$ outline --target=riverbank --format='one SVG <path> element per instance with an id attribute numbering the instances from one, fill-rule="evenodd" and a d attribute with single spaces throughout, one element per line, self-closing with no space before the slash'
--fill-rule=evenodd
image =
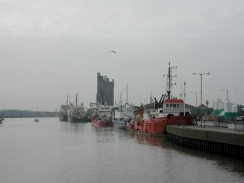
<path id="1" fill-rule="evenodd" d="M 171 141 L 183 146 L 192 148 L 197 149 L 202 151 L 206 151 L 233 157 L 235 158 L 244 159 L 244 132 L 239 132 L 232 128 L 226 128 L 215 126 L 216 125 L 202 127 L 200 126 L 172 126 L 168 125 L 167 128 L 167 138 Z"/>

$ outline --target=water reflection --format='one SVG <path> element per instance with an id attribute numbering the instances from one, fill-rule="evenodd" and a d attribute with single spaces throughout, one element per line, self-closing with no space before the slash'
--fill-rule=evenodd
<path id="1" fill-rule="evenodd" d="M 80 123 L 76 122 L 78 123 L 66 122 L 60 122 L 60 127 L 62 131 L 67 132 L 84 132 L 84 129 L 85 123 Z"/>
<path id="2" fill-rule="evenodd" d="M 168 141 L 165 137 L 142 136 L 119 129 L 111 127 L 93 127 L 91 123 L 80 123 L 60 122 L 56 119 L 45 119 L 40 123 L 35 123 L 28 119 L 8 119 L 0 128 L 1 145 L 0 168 L 0 182 L 107 182 L 201 182 L 243 182 L 244 167 L 242 161 L 226 157 L 191 149 L 185 148 Z"/>
<path id="3" fill-rule="evenodd" d="M 225 156 L 198 150 L 184 147 L 173 143 L 167 140 L 165 142 L 165 148 L 169 148 L 186 154 L 193 157 L 202 158 L 207 159 L 205 160 L 215 161 L 216 165 L 216 167 L 221 167 L 225 170 L 232 171 L 237 173 L 241 173 L 239 174 L 244 177 L 244 161 L 230 157 Z"/>
<path id="4" fill-rule="evenodd" d="M 109 127 L 95 126 L 92 125 L 92 130 L 95 134 L 96 138 L 96 142 L 100 143 L 113 142 L 114 140 L 114 134 L 113 127 Z"/>
<path id="5" fill-rule="evenodd" d="M 145 135 L 139 135 L 135 133 L 128 132 L 127 135 L 128 136 L 131 138 L 133 138 L 134 137 L 137 141 L 138 143 L 150 145 L 152 146 L 165 147 L 165 142 L 163 141 L 167 138 L 165 137 L 160 137 Z"/>
<path id="6" fill-rule="evenodd" d="M 213 161 L 215 162 L 215 166 L 217 167 L 221 167 L 225 170 L 226 170 L 237 173 L 241 176 L 244 177 L 244 161 L 239 159 L 237 159 L 230 157 L 225 156 L 198 150 L 184 147 L 167 140 L 167 137 L 162 137 L 148 136 L 138 135 L 134 133 L 127 133 L 128 138 L 135 138 L 137 141 L 139 143 L 152 146 L 156 146 L 162 148 L 176 151 L 180 153 L 184 153 L 185 155 L 189 155 L 189 156 L 208 160 Z"/>

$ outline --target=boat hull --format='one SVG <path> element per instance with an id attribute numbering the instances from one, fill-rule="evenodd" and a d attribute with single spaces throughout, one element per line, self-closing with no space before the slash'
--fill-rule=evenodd
<path id="1" fill-rule="evenodd" d="M 187 116 L 179 116 L 163 117 L 151 119 L 147 121 L 133 121 L 129 123 L 126 124 L 126 129 L 130 131 L 138 132 L 140 134 L 145 134 L 152 135 L 161 136 L 167 133 L 166 130 L 166 126 L 169 125 L 193 125 L 193 119 L 191 115 Z"/>
<path id="2" fill-rule="evenodd" d="M 87 116 L 83 117 L 77 117 L 75 116 L 71 117 L 73 116 L 69 116 L 67 117 L 69 122 L 89 122 L 90 120 Z"/>
<path id="3" fill-rule="evenodd" d="M 59 121 L 67 121 L 67 115 L 61 114 L 59 114 Z"/>
<path id="4" fill-rule="evenodd" d="M 94 119 L 93 118 L 92 123 L 95 127 L 96 126 L 103 126 L 101 127 L 113 126 L 113 123 L 109 121 L 105 121 L 101 120 L 101 121 Z"/>
<path id="5" fill-rule="evenodd" d="M 123 120 L 113 120 L 112 122 L 114 127 L 119 128 L 125 128 L 126 126 L 126 122 Z"/>

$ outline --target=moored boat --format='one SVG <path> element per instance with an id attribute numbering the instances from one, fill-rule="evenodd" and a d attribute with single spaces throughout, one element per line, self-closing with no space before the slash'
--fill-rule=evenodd
<path id="1" fill-rule="evenodd" d="M 71 122 L 89 122 L 90 119 L 85 115 L 86 116 L 81 115 L 83 116 L 79 115 L 78 116 L 74 115 L 71 115 L 69 116 L 68 117 L 68 121 Z"/>
<path id="2" fill-rule="evenodd" d="M 166 126 L 169 125 L 192 125 L 193 123 L 193 118 L 190 113 L 190 109 L 186 109 L 184 104 L 184 100 L 171 97 L 172 81 L 172 69 L 173 69 L 169 64 L 168 76 L 167 74 L 168 79 L 167 86 L 167 93 L 168 94 L 162 95 L 162 96 L 159 102 L 158 103 L 155 97 L 154 109 L 147 109 L 142 105 L 140 109 L 134 111 L 135 115 L 135 120 L 131 120 L 130 122 L 126 124 L 126 129 L 137 132 L 145 134 L 158 135 L 162 135 L 166 134 Z M 166 95 L 167 95 L 167 99 L 165 99 Z"/>
<path id="3" fill-rule="evenodd" d="M 87 115 L 86 114 L 85 109 L 83 105 L 83 102 L 81 105 L 77 105 L 78 100 L 77 102 L 78 97 L 76 93 L 76 103 L 74 106 L 73 104 L 69 105 L 67 116 L 67 120 L 70 122 L 89 122 L 89 119 Z"/>
<path id="4" fill-rule="evenodd" d="M 68 111 L 69 107 L 70 109 L 70 105 L 68 105 L 68 96 L 69 98 L 68 94 L 67 97 L 66 104 L 65 105 L 61 105 L 60 108 L 60 110 L 58 114 L 59 120 L 60 121 L 67 121 L 68 119 L 67 117 L 68 113 L 67 115 Z"/>
<path id="5" fill-rule="evenodd" d="M 112 117 L 111 118 L 112 109 L 115 107 L 111 106 L 103 105 L 98 105 L 95 109 L 94 107 L 93 113 L 91 119 L 93 125 L 96 126 L 102 126 L 104 127 L 109 126 L 113 126 L 113 124 L 111 119 Z"/>
<path id="6" fill-rule="evenodd" d="M 126 102 L 123 106 L 122 95 L 122 93 L 120 93 L 120 101 L 118 105 L 118 107 L 115 107 L 112 112 L 112 122 L 114 127 L 121 128 L 125 128 L 126 124 L 131 120 L 135 119 L 134 110 L 138 108 L 137 107 L 131 104 L 131 106 L 128 102 L 128 85 L 126 85 Z"/>
<path id="7" fill-rule="evenodd" d="M 67 121 L 67 113 L 70 106 L 71 105 L 69 105 L 65 104 L 67 105 L 62 105 L 60 106 L 60 110 L 58 114 L 60 122 L 61 121 Z"/>
<path id="8" fill-rule="evenodd" d="M 193 124 L 193 120 L 191 115 L 185 115 L 173 116 L 169 114 L 167 116 L 161 117 L 157 117 L 153 118 L 149 117 L 144 118 L 149 114 L 146 114 L 148 113 L 143 111 L 143 114 L 139 115 L 138 116 L 136 120 L 131 120 L 130 122 L 126 124 L 126 129 L 147 134 L 156 135 L 164 135 L 167 133 L 166 130 L 166 126 L 169 125 L 191 125 Z"/>
<path id="9" fill-rule="evenodd" d="M 0 112 L 0 123 L 2 123 L 3 119 L 4 121 L 3 115 L 4 114 Z"/>
<path id="10" fill-rule="evenodd" d="M 121 128 L 125 128 L 126 124 L 131 120 L 135 119 L 134 109 L 135 111 L 136 107 L 131 105 L 130 105 L 127 103 L 123 106 L 117 107 L 114 111 L 112 115 L 112 122 L 114 127 Z"/>

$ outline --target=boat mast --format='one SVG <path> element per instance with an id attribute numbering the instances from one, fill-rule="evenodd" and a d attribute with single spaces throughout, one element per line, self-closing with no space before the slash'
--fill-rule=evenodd
<path id="1" fill-rule="evenodd" d="M 77 94 L 76 92 L 76 109 L 75 112 L 77 116 L 77 97 L 78 99 Z"/>
<path id="2" fill-rule="evenodd" d="M 125 88 L 126 92 L 126 102 L 128 105 L 128 89 L 129 91 L 128 87 L 128 83 L 126 86 L 126 90 Z"/>
<path id="3" fill-rule="evenodd" d="M 122 93 L 120 91 L 120 99 L 119 103 L 120 111 L 122 111 L 122 101 L 123 103 L 122 98 Z"/>
<path id="4" fill-rule="evenodd" d="M 67 96 L 66 105 L 68 105 L 68 94 Z"/>
<path id="5" fill-rule="evenodd" d="M 168 88 L 167 86 L 168 90 L 167 91 L 168 95 L 168 99 L 170 99 L 171 87 L 171 74 L 170 70 L 171 72 L 170 67 L 170 63 L 169 61 L 168 75 Z"/>
<path id="6" fill-rule="evenodd" d="M 177 65 L 176 67 L 172 66 L 174 67 L 170 67 L 170 61 L 169 63 L 168 74 L 166 75 L 167 77 L 167 85 L 166 92 L 167 90 L 168 99 L 170 99 L 171 89 L 172 91 L 172 85 L 176 85 L 176 83 L 174 84 L 172 84 L 172 78 L 175 77 L 176 77 L 176 75 L 174 76 L 172 75 L 172 71 L 173 69 L 177 69 Z"/>
<path id="7" fill-rule="evenodd" d="M 185 115 L 185 97 L 186 93 L 185 92 L 185 88 L 186 82 L 184 80 L 184 117 Z"/>

